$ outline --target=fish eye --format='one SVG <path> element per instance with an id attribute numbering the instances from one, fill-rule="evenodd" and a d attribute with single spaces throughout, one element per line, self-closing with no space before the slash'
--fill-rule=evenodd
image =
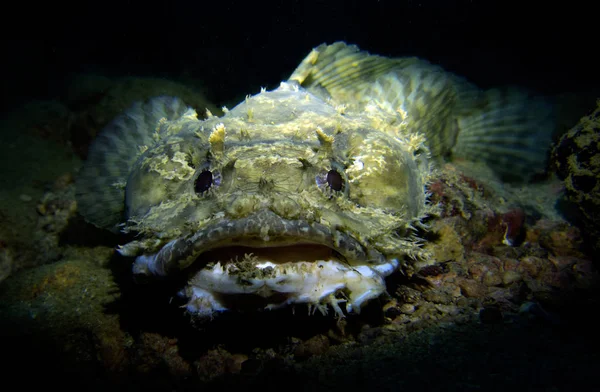
<path id="1" fill-rule="evenodd" d="M 211 171 L 205 170 L 200 173 L 196 179 L 194 183 L 194 189 L 196 193 L 200 194 L 205 192 L 209 190 L 213 183 L 213 175 Z"/>
<path id="2" fill-rule="evenodd" d="M 333 169 L 332 169 L 327 172 L 326 179 L 327 183 L 331 189 L 337 192 L 341 191 L 343 189 L 344 181 L 342 176 L 337 170 Z"/>
<path id="3" fill-rule="evenodd" d="M 329 168 L 319 172 L 315 177 L 315 182 L 319 189 L 325 193 L 326 195 L 330 197 L 343 195 L 348 196 L 348 181 L 345 175 L 343 166 L 335 162 L 332 162 Z"/>

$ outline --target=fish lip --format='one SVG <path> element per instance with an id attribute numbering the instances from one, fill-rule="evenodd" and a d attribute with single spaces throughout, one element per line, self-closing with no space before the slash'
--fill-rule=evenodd
<path id="1" fill-rule="evenodd" d="M 290 220 L 281 217 L 269 210 L 262 210 L 247 217 L 235 220 L 223 220 L 200 230 L 188 236 L 175 239 L 166 244 L 154 255 L 137 256 L 133 269 L 136 274 L 165 276 L 187 268 L 197 263 L 203 253 L 220 248 L 233 247 L 256 248 L 266 248 L 304 245 L 319 246 L 324 246 L 336 252 L 338 260 L 350 265 L 356 265 L 379 264 L 385 262 L 385 258 L 381 253 L 363 246 L 359 241 L 349 234 L 336 229 L 331 230 L 324 225 L 316 222 L 311 223 L 301 220 Z"/>

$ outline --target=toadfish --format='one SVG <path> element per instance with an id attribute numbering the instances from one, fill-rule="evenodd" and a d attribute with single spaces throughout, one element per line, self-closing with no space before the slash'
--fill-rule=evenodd
<path id="1" fill-rule="evenodd" d="M 137 103 L 110 123 L 91 145 L 89 156 L 77 182 L 77 197 L 80 214 L 98 227 L 136 234 L 134 240 L 118 248 L 120 253 L 134 258 L 133 274 L 151 277 L 185 276 L 186 284 L 179 293 L 186 298 L 188 312 L 204 318 L 221 311 L 272 309 L 301 304 L 324 313 L 331 308 L 338 317 L 359 312 L 364 305 L 385 292 L 385 278 L 400 268 L 410 268 L 418 257 L 428 257 L 422 250 L 416 229 L 433 208 L 427 202 L 426 186 L 438 161 L 455 157 L 486 162 L 501 175 L 527 176 L 533 169 L 542 167 L 549 138 L 547 106 L 519 91 L 481 90 L 462 79 L 418 58 L 386 58 L 361 51 L 356 47 L 340 42 L 315 48 L 284 83 L 275 89 L 250 96 L 221 117 L 211 116 L 202 120 L 178 98 L 163 96 Z"/>

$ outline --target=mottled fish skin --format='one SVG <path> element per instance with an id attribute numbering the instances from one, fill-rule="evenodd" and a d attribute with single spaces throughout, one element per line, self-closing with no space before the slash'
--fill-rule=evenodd
<path id="1" fill-rule="evenodd" d="M 413 57 L 399 58 L 389 58 L 370 54 L 352 45 L 339 42 L 330 45 L 321 45 L 313 50 L 294 71 L 289 80 L 297 82 L 309 91 L 337 105 L 346 105 L 351 112 L 359 112 L 369 108 L 377 108 L 387 123 L 392 125 L 403 120 L 409 129 L 424 134 L 433 158 L 459 158 L 486 163 L 503 178 L 513 180 L 526 180 L 544 169 L 554 127 L 552 106 L 543 99 L 518 88 L 493 89 L 485 91 L 479 89 L 468 81 L 424 60 Z"/>
<path id="2" fill-rule="evenodd" d="M 365 303 L 385 292 L 385 277 L 399 268 L 412 269 L 416 259 L 429 260 L 413 229 L 434 209 L 427 204 L 425 187 L 433 172 L 430 149 L 436 159 L 469 149 L 470 156 L 488 161 L 491 153 L 503 151 L 521 164 L 533 156 L 525 132 L 532 124 L 520 101 L 515 103 L 494 92 L 482 92 L 461 79 L 418 59 L 389 59 L 359 51 L 356 47 L 340 43 L 316 48 L 281 87 L 251 96 L 220 118 L 212 116 L 203 120 L 176 97 L 159 97 L 135 105 L 112 122 L 95 141 L 77 183 L 77 197 L 80 213 L 91 223 L 107 229 L 135 233 L 135 240 L 119 248 L 122 255 L 134 257 L 133 274 L 151 277 L 189 274 L 188 285 L 179 293 L 188 299 L 187 310 L 199 317 L 211 317 L 216 312 L 237 309 L 241 304 L 230 299 L 243 294 L 262 299 L 258 307 L 270 309 L 301 304 L 325 312 L 330 306 L 339 318 L 348 312 L 359 312 Z M 517 130 L 507 137 L 507 125 Z"/>
<path id="3" fill-rule="evenodd" d="M 292 83 L 282 83 L 279 88 L 250 97 L 223 116 L 199 120 L 193 110 L 181 111 L 182 103 L 172 98 L 160 97 L 143 104 L 137 104 L 108 127 L 92 148 L 91 158 L 78 181 L 78 199 L 81 213 L 91 222 L 106 228 L 122 226 L 123 231 L 136 233 L 136 239 L 120 248 L 121 254 L 137 257 L 133 267 L 135 275 L 164 276 L 206 265 L 190 278 L 190 285 L 181 292 L 189 299 L 188 310 L 201 317 L 231 308 L 219 299 L 225 296 L 243 293 L 264 297 L 264 307 L 271 308 L 304 303 L 324 312 L 330 304 L 338 316 L 345 314 L 339 303 L 345 302 L 345 312 L 359 312 L 362 306 L 385 291 L 385 278 L 407 260 L 423 253 L 412 230 L 429 211 L 424 187 L 431 172 L 423 137 L 409 133 L 399 123 L 393 136 L 374 127 L 379 120 L 379 114 L 353 115 L 327 103 Z M 149 143 L 141 146 L 128 138 L 130 156 L 125 157 L 125 146 L 106 153 L 128 128 L 134 136 L 148 132 L 152 137 L 136 137 Z M 123 220 L 110 221 L 101 210 L 116 211 L 120 192 Z M 156 114 L 181 114 L 172 118 L 157 118 Z M 132 162 L 126 171 L 125 160 Z"/>

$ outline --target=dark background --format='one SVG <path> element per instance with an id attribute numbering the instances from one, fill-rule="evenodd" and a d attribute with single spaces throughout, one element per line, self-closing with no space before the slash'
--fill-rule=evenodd
<path id="1" fill-rule="evenodd" d="M 342 40 L 374 53 L 392 56 L 417 56 L 425 58 L 469 79 L 482 87 L 511 84 L 522 85 L 546 94 L 594 90 L 599 86 L 597 74 L 598 32 L 596 13 L 582 2 L 492 1 L 475 0 L 435 1 L 290 1 L 267 2 L 245 1 L 98 2 L 61 4 L 55 2 L 37 3 L 11 3 L 12 8 L 4 10 L 1 27 L 1 58 L 2 108 L 6 110 L 28 100 L 61 98 L 70 76 L 79 73 L 95 73 L 118 76 L 137 75 L 196 79 L 204 85 L 210 99 L 217 104 L 231 103 L 249 93 L 256 93 L 261 86 L 271 88 L 287 77 L 310 50 L 321 43 Z"/>

